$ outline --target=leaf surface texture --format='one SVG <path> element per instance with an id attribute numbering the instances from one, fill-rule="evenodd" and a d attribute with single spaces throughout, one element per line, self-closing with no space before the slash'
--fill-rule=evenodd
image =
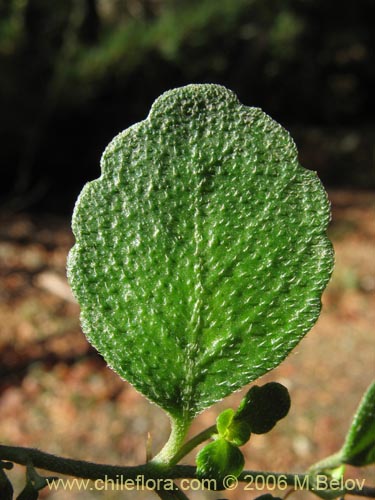
<path id="1" fill-rule="evenodd" d="M 172 415 L 189 418 L 278 365 L 316 321 L 320 311 L 320 296 L 330 276 L 333 260 L 331 245 L 325 234 L 330 215 L 326 194 L 315 173 L 304 169 L 298 164 L 296 148 L 288 132 L 259 109 L 242 106 L 233 92 L 217 85 L 188 85 L 165 93 L 155 102 L 147 119 L 120 133 L 103 153 L 101 177 L 85 186 L 76 205 L 73 222 L 76 243 L 69 256 L 68 273 L 73 290 L 81 306 L 82 327 L 88 338 L 116 372 Z"/>

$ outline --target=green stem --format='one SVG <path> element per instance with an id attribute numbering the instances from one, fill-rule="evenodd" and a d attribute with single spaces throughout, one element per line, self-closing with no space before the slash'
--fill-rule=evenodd
<path id="1" fill-rule="evenodd" d="M 334 469 L 342 465 L 342 457 L 341 452 L 337 452 L 312 465 L 309 469 L 309 472 L 313 472 L 312 473 L 321 471 L 329 469 Z"/>
<path id="2" fill-rule="evenodd" d="M 85 479 L 106 479 L 120 480 L 121 476 L 135 480 L 138 475 L 143 475 L 147 478 L 154 478 L 161 477 L 160 472 L 155 470 L 147 464 L 136 466 L 117 466 L 100 464 L 84 461 L 60 457 L 47 453 L 41 451 L 36 449 L 12 446 L 0 445 L 0 460 L 11 462 L 27 466 L 30 462 L 35 467 L 49 471 Z"/>
<path id="3" fill-rule="evenodd" d="M 172 480 L 182 478 L 196 478 L 196 467 L 187 465 L 176 465 L 169 467 L 160 468 L 157 464 L 149 463 L 137 466 L 119 466 L 100 464 L 55 456 L 35 449 L 0 445 L 0 460 L 25 465 L 32 463 L 34 467 L 57 473 L 93 480 L 100 479 L 106 480 L 111 479 L 120 483 L 122 479 L 131 479 L 135 481 L 142 475 L 145 479 L 167 479 Z M 260 471 L 244 470 L 237 480 L 249 484 L 251 479 L 255 481 L 261 477 L 268 479 L 269 484 L 276 483 L 278 479 L 284 478 L 287 485 L 295 487 L 297 477 L 299 485 L 309 485 L 310 474 L 291 474 Z M 375 498 L 375 487 L 365 486 L 361 489 L 357 488 L 347 492 L 354 496 L 370 498 Z M 158 492 L 160 498 L 164 500 L 185 499 L 186 495 L 180 491 Z"/>
<path id="4" fill-rule="evenodd" d="M 191 421 L 183 418 L 179 419 L 171 417 L 171 432 L 169 438 L 167 442 L 162 449 L 149 463 L 158 467 L 163 467 L 170 466 L 174 457 L 178 453 L 182 446 L 188 430 L 190 426 Z"/>
<path id="5" fill-rule="evenodd" d="M 164 468 L 172 465 L 171 461 L 177 450 L 181 449 L 184 440 L 190 425 L 190 421 L 174 419 L 171 416 L 171 433 L 167 442 L 165 445 L 156 457 L 150 461 L 150 465 Z M 155 489 L 157 494 L 161 500 L 188 500 L 188 498 L 183 491 L 181 491 L 174 483 L 174 490 L 172 491 L 166 490 L 161 487 L 160 489 Z"/>
<path id="6" fill-rule="evenodd" d="M 217 431 L 216 425 L 213 425 L 195 436 L 185 443 L 171 459 L 169 463 L 172 465 L 176 464 L 191 451 L 200 444 L 205 441 L 209 439 L 212 435 L 216 433 Z"/>

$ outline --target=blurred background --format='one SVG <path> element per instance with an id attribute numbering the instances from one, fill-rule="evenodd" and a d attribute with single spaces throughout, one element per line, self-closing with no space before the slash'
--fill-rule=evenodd
<path id="1" fill-rule="evenodd" d="M 189 83 L 220 83 L 235 91 L 244 104 L 261 108 L 290 131 L 297 144 L 302 165 L 317 171 L 328 190 L 334 212 L 330 232 L 336 251 L 336 269 L 324 298 L 323 314 L 316 327 L 284 363 L 261 381 L 278 380 L 289 386 L 293 403 L 291 415 L 267 436 L 257 436 L 246 452 L 248 468 L 298 472 L 339 448 L 354 409 L 375 371 L 375 341 L 374 198 L 375 189 L 374 146 L 375 131 L 374 106 L 374 1 L 300 0 L 15 0 L 0 0 L 0 223 L 0 442 L 41 448 L 54 453 L 103 462 L 134 463 L 144 462 L 144 441 L 148 430 L 153 434 L 155 452 L 168 435 L 168 424 L 164 416 L 109 370 L 80 333 L 78 310 L 65 279 L 66 255 L 73 242 L 69 224 L 74 202 L 84 183 L 99 176 L 100 153 L 116 133 L 147 116 L 151 104 L 163 91 Z M 52 499 L 104 498 L 103 492 L 57 492 L 43 495 Z M 195 427 L 196 432 L 213 423 L 220 405 L 201 415 Z M 152 498 L 152 494 L 106 492 L 105 498 Z M 226 495 L 229 499 L 254 498 L 256 493 L 236 491 Z M 375 483 L 374 470 L 348 472 L 353 477 L 365 477 Z M 21 467 L 11 473 L 19 489 L 23 479 Z M 217 494 L 197 493 L 194 498 L 217 498 Z M 307 494 L 296 494 L 291 498 L 308 498 Z"/>
<path id="2" fill-rule="evenodd" d="M 318 171 L 326 185 L 369 188 L 375 186 L 372 151 L 375 132 L 373 111 L 374 61 L 374 36 L 373 23 L 375 7 L 373 0 L 350 1 L 346 2 L 315 0 L 72 0 L 50 2 L 45 0 L 0 0 L 0 78 L 2 190 L 6 207 L 42 209 L 48 212 L 70 212 L 83 183 L 97 176 L 99 159 L 104 147 L 116 133 L 147 116 L 151 104 L 164 90 L 194 82 L 221 83 L 236 92 L 243 103 L 260 107 L 292 132 L 299 147 L 304 166 Z"/>

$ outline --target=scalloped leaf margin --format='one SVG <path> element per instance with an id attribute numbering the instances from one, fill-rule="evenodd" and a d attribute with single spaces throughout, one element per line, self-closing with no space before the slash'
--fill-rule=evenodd
<path id="1" fill-rule="evenodd" d="M 138 390 L 173 416 L 188 419 L 278 365 L 312 327 L 320 314 L 320 298 L 332 272 L 333 252 L 325 231 L 330 218 L 329 202 L 317 175 L 299 166 L 295 144 L 288 133 L 260 109 L 243 106 L 232 92 L 217 84 L 188 85 L 169 91 L 156 100 L 147 119 L 120 133 L 107 147 L 102 158 L 102 176 L 84 186 L 75 207 L 73 225 L 76 243 L 68 258 L 68 275 L 75 296 L 80 304 L 82 328 L 89 340 L 117 373 L 135 386 Z"/>

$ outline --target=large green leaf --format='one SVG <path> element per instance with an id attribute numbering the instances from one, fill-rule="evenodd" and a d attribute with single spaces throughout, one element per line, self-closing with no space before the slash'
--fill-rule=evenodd
<path id="1" fill-rule="evenodd" d="M 68 269 L 71 286 L 81 306 L 82 327 L 88 338 L 115 371 L 176 418 L 187 419 L 278 365 L 316 321 L 320 311 L 320 296 L 330 276 L 333 260 L 332 248 L 325 234 L 330 215 L 326 194 L 315 173 L 304 169 L 298 164 L 296 148 L 288 133 L 259 109 L 242 106 L 233 93 L 218 85 L 190 85 L 164 93 L 154 104 L 148 118 L 119 134 L 109 145 L 102 156 L 102 177 L 85 185 L 76 205 L 73 221 L 76 244 L 70 253 Z"/>

